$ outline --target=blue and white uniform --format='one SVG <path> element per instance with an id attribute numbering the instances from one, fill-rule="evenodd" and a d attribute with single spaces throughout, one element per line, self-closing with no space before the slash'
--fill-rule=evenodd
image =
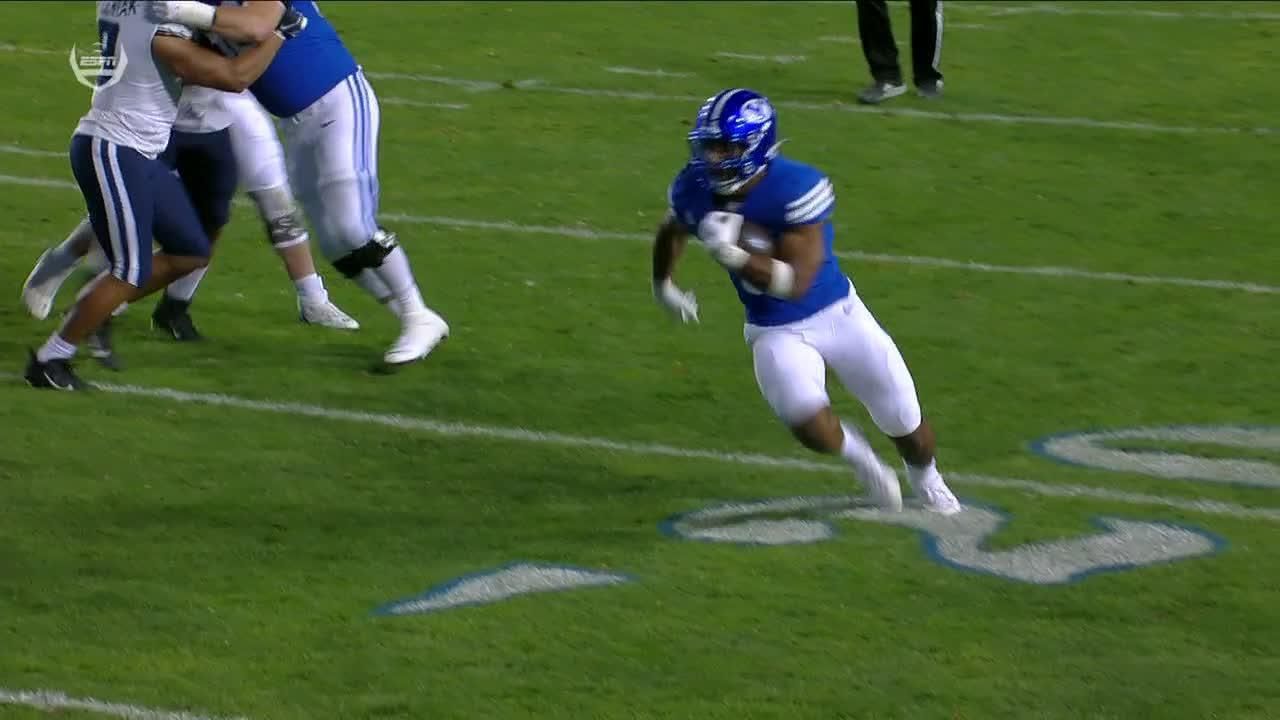
<path id="1" fill-rule="evenodd" d="M 380 108 L 372 87 L 331 23 L 323 15 L 315 1 L 298 0 L 290 6 L 308 18 L 306 30 L 285 42 L 265 72 L 248 89 L 264 110 L 282 120 L 288 174 L 300 202 L 314 228 L 322 251 L 333 262 L 368 243 L 378 230 L 376 219 L 379 199 L 377 161 Z M 239 98 L 228 105 L 239 119 L 253 110 Z M 258 120 L 253 135 L 270 145 Z M 204 0 L 211 5 L 241 4 L 229 0 Z M 254 163 L 263 172 L 275 175 L 269 164 Z M 222 42 L 224 51 L 236 51 Z"/>
<path id="2" fill-rule="evenodd" d="M 191 30 L 177 25 L 158 26 L 144 16 L 140 3 L 97 2 L 97 19 L 103 54 L 113 59 L 115 74 L 99 76 L 89 112 L 81 118 L 69 146 L 72 171 L 86 201 L 90 221 L 115 277 L 139 288 L 150 278 L 153 238 L 168 255 L 208 257 L 208 240 L 184 187 L 158 157 L 167 145 L 177 115 L 181 81 L 152 57 L 152 42 L 158 33 L 191 39 Z"/>
<path id="3" fill-rule="evenodd" d="M 283 120 L 284 150 L 288 176 L 326 258 L 341 272 L 386 305 L 401 319 L 402 333 L 383 358 L 390 364 L 403 364 L 423 358 L 449 333 L 447 322 L 424 304 L 406 255 L 394 236 L 378 225 L 379 185 L 377 172 L 380 108 L 375 93 L 333 26 L 312 0 L 294 0 L 290 6 L 307 18 L 306 30 L 287 41 L 249 91 L 267 112 Z M 268 128 L 259 122 L 249 130 L 270 146 Z M 229 1 L 203 0 L 212 5 L 239 4 Z M 236 52 L 235 48 L 221 42 L 224 52 Z"/>
<path id="4" fill-rule="evenodd" d="M 913 381 L 898 349 L 859 298 L 849 277 L 842 270 L 834 251 L 834 192 L 830 179 L 814 167 L 780 155 L 773 158 L 747 194 L 727 198 L 712 191 L 705 174 L 692 165 L 684 167 L 668 188 L 669 214 L 694 233 L 705 215 L 716 210 L 741 214 L 747 222 L 767 229 L 767 238 L 747 238 L 750 252 L 776 255 L 775 248 L 785 233 L 805 225 L 820 224 L 824 247 L 823 261 L 805 295 L 795 299 L 774 298 L 733 271 L 728 274 L 746 311 L 745 337 L 753 352 L 756 378 L 761 392 L 777 416 L 791 427 L 806 422 L 831 403 L 825 387 L 828 364 L 843 383 L 864 405 L 881 431 L 893 437 L 907 436 L 921 424 L 921 412 Z"/>

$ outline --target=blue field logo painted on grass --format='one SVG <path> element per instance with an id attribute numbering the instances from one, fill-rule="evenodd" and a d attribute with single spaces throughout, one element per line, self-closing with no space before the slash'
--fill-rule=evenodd
<path id="1" fill-rule="evenodd" d="M 921 532 L 927 557 L 954 569 L 996 576 L 1021 583 L 1048 585 L 1076 582 L 1097 573 L 1122 571 L 1216 554 L 1226 547 L 1225 540 L 1201 529 L 1168 523 L 1107 517 L 1094 519 L 1103 532 L 1045 542 L 1029 543 L 1003 550 L 989 550 L 989 540 L 1008 522 L 1008 514 L 967 501 L 963 513 L 947 516 L 912 507 L 893 513 L 872 508 L 852 496 L 798 496 L 723 504 L 674 516 L 659 525 L 664 534 L 695 541 L 772 546 L 820 542 L 835 537 L 836 529 L 830 520 L 843 519 L 905 526 Z"/>
<path id="2" fill-rule="evenodd" d="M 523 562 L 516 562 L 501 567 L 463 576 L 438 585 L 415 597 L 393 602 L 375 609 L 377 615 L 395 616 L 430 613 L 450 609 L 495 603 L 522 595 L 555 592 L 581 588 L 614 586 L 633 581 L 630 575 L 568 566 Z"/>
<path id="3" fill-rule="evenodd" d="M 1073 465 L 1119 472 L 1127 472 L 1165 479 L 1186 480 L 1276 489 L 1280 489 L 1280 464 L 1256 459 L 1199 456 L 1184 452 L 1173 452 L 1152 448 L 1123 447 L 1124 443 L 1135 441 L 1188 445 L 1210 445 L 1231 448 L 1245 448 L 1280 453 L 1280 426 L 1233 426 L 1183 425 L 1162 427 L 1143 427 L 1055 434 L 1032 442 L 1032 451 L 1046 458 Z"/>

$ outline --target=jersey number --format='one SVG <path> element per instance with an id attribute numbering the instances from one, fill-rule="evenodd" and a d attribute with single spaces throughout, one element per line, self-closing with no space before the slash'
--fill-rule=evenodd
<path id="1" fill-rule="evenodd" d="M 118 60 L 118 42 L 120 27 L 117 22 L 105 20 L 98 20 L 98 32 L 100 43 L 100 57 L 103 64 L 100 68 L 96 80 L 96 85 L 101 87 L 114 75 L 113 71 Z"/>

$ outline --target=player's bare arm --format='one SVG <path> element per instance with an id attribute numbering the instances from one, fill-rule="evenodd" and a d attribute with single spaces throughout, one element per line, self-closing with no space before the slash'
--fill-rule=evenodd
<path id="1" fill-rule="evenodd" d="M 741 276 L 758 287 L 771 288 L 771 293 L 790 299 L 799 299 L 808 292 L 824 259 L 824 243 L 821 224 L 816 223 L 795 227 L 783 233 L 777 246 L 777 258 L 761 254 L 752 254 L 740 272 Z"/>
<path id="2" fill-rule="evenodd" d="M 656 285 L 670 278 L 674 271 L 675 267 L 687 244 L 688 234 L 687 228 L 676 218 L 670 212 L 658 228 L 653 249 L 653 280 Z"/>
<path id="3" fill-rule="evenodd" d="M 696 298 L 693 293 L 680 290 L 671 279 L 676 264 L 686 245 L 689 233 L 687 228 L 669 211 L 667 216 L 657 231 L 653 250 L 652 265 L 653 292 L 656 300 L 672 314 L 683 322 L 698 322 L 698 309 Z"/>
<path id="4" fill-rule="evenodd" d="M 262 43 L 276 30 L 286 12 L 285 4 L 276 0 L 257 0 L 238 6 L 218 6 L 211 29 L 220 36 L 234 42 L 245 42 Z"/>
<path id="5" fill-rule="evenodd" d="M 177 76 L 186 82 L 225 91 L 238 93 L 246 89 L 263 74 L 284 42 L 284 37 L 273 33 L 266 41 L 251 48 L 231 59 L 199 45 L 188 38 L 165 32 L 163 27 L 157 33 L 152 43 L 153 52 L 158 60 L 167 64 Z"/>
<path id="6" fill-rule="evenodd" d="M 262 43 L 279 30 L 287 37 L 292 37 L 306 27 L 306 18 L 278 0 L 258 0 L 245 3 L 241 6 L 222 5 L 217 7 L 194 0 L 169 0 L 148 3 L 148 14 L 157 24 L 174 23 L 202 31 L 212 31 L 224 39 L 236 43 Z"/>

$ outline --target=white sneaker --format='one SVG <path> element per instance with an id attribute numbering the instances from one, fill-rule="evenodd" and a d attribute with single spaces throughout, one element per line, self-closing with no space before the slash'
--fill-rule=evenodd
<path id="1" fill-rule="evenodd" d="M 32 284 L 51 250 L 46 249 L 41 255 L 24 282 L 21 296 L 23 302 L 32 316 L 38 320 L 45 320 L 50 314 L 57 292 L 70 274 L 74 270 L 73 266 L 58 274 L 47 278 L 40 284 Z"/>
<path id="2" fill-rule="evenodd" d="M 392 365 L 400 365 L 414 362 L 427 356 L 449 333 L 449 327 L 442 317 L 430 310 L 425 310 L 402 316 L 403 330 L 396 342 L 389 348 L 384 357 L 385 362 Z"/>
<path id="3" fill-rule="evenodd" d="M 875 467 L 870 470 L 857 470 L 857 476 L 867 490 L 867 496 L 871 503 L 882 509 L 893 512 L 900 512 L 903 508 L 900 482 L 895 470 L 877 459 Z"/>
<path id="4" fill-rule="evenodd" d="M 343 311 L 330 301 L 320 302 L 306 302 L 298 298 L 299 317 L 303 323 L 335 329 L 348 330 L 357 330 L 361 327 L 358 322 Z"/>
<path id="5" fill-rule="evenodd" d="M 961 512 L 963 508 L 961 504 L 948 487 L 943 482 L 935 482 L 923 488 L 913 488 L 913 493 L 921 500 L 925 510 L 943 515 L 953 515 Z"/>

